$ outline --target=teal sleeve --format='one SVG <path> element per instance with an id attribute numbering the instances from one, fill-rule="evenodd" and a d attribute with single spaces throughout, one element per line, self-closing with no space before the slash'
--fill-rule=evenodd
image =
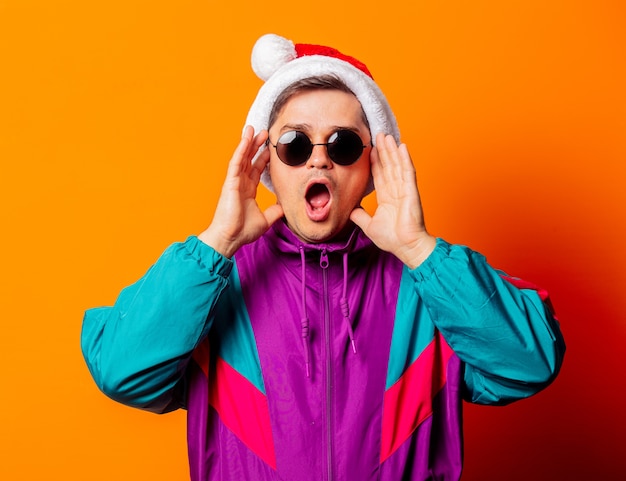
<path id="1" fill-rule="evenodd" d="M 467 401 L 481 404 L 504 404 L 532 395 L 550 384 L 559 371 L 565 350 L 565 345 L 557 322 L 550 307 L 542 301 L 537 291 L 530 289 L 519 289 L 503 278 L 502 273 L 490 267 L 482 255 L 463 246 L 452 245 L 438 238 L 435 250 L 423 264 L 410 272 L 419 295 L 423 301 L 434 324 L 464 364 L 464 377 Z"/>
<path id="2" fill-rule="evenodd" d="M 89 309 L 84 316 L 81 340 L 82 351 L 90 371 L 98 387 L 108 396 L 121 403 L 155 412 L 166 412 L 180 407 L 184 396 L 184 375 L 187 364 L 194 349 L 206 335 L 211 326 L 212 315 L 221 292 L 226 288 L 233 263 L 193 236 L 184 242 L 171 245 L 141 279 L 121 292 L 114 306 Z"/>

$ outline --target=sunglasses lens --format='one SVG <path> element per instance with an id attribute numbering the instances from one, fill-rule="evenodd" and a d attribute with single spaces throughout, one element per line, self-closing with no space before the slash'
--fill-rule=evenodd
<path id="1" fill-rule="evenodd" d="M 329 139 L 328 146 L 328 155 L 334 163 L 345 166 L 350 165 L 357 161 L 361 155 L 364 149 L 362 140 L 355 132 L 348 130 L 339 130 L 332 135 Z"/>
<path id="2" fill-rule="evenodd" d="M 286 165 L 295 166 L 305 163 L 310 156 L 312 151 L 312 145 L 308 137 L 303 132 L 295 131 L 289 131 L 282 135 L 278 140 L 276 146 L 278 156 Z"/>

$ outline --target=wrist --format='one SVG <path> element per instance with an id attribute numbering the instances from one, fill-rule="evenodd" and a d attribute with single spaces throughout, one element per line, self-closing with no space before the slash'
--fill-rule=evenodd
<path id="1" fill-rule="evenodd" d="M 400 252 L 397 256 L 405 265 L 411 269 L 414 269 L 420 266 L 430 255 L 434 251 L 436 244 L 436 237 L 426 234 L 412 245 L 408 246 Z"/>
<path id="2" fill-rule="evenodd" d="M 210 227 L 197 236 L 200 241 L 211 247 L 217 252 L 225 257 L 230 259 L 234 255 L 238 248 L 235 243 L 226 239 Z"/>

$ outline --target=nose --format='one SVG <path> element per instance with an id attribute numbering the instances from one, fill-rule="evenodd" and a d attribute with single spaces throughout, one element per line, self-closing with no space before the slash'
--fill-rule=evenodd
<path id="1" fill-rule="evenodd" d="M 333 167 L 333 163 L 328 154 L 328 150 L 326 144 L 314 144 L 312 152 L 306 164 L 307 168 L 332 169 Z"/>

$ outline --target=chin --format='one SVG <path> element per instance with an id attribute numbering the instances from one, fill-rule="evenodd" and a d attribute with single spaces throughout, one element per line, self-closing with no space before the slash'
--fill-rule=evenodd
<path id="1" fill-rule="evenodd" d="M 331 240 L 335 236 L 333 232 L 307 232 L 303 233 L 297 234 L 301 239 L 308 243 L 322 243 Z"/>
<path id="2" fill-rule="evenodd" d="M 303 241 L 309 243 L 322 243 L 349 236 L 355 226 L 350 220 L 344 224 L 340 225 L 324 223 L 315 223 L 307 228 L 297 231 L 290 227 L 292 231 Z"/>
<path id="3" fill-rule="evenodd" d="M 299 239 L 306 243 L 321 243 L 330 240 L 336 236 L 337 230 L 330 226 L 320 225 L 321 223 L 315 223 L 308 221 L 305 223 L 313 225 L 298 226 L 288 223 L 289 228 Z"/>

